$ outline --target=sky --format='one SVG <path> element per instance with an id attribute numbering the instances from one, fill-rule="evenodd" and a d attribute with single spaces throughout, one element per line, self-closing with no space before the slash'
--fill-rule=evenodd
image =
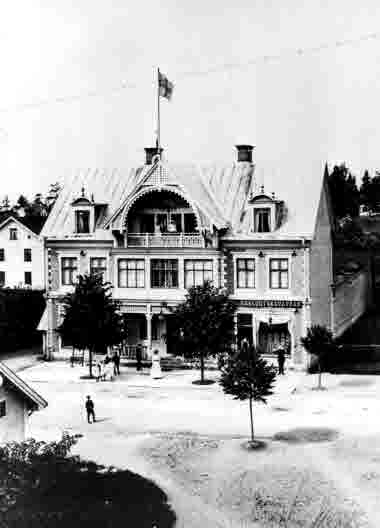
<path id="1" fill-rule="evenodd" d="M 286 177 L 303 160 L 323 160 L 330 164 L 346 162 L 360 180 L 365 169 L 380 169 L 380 5 L 378 1 L 250 0 L 191 0 L 131 1 L 111 0 L 2 0 L 2 15 L 0 19 L 0 149 L 1 197 L 7 194 L 12 200 L 22 193 L 30 197 L 39 192 L 45 193 L 49 185 L 76 169 L 130 167 L 144 161 L 144 147 L 154 145 L 156 124 L 156 72 L 158 66 L 175 85 L 172 101 L 161 101 L 161 137 L 166 159 L 173 162 L 232 163 L 236 157 L 234 145 L 241 142 L 255 145 L 254 158 L 258 169 L 268 166 L 276 167 L 279 177 Z"/>

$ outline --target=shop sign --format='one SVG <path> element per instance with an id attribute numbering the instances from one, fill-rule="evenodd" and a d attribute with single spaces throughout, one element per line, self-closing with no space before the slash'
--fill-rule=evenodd
<path id="1" fill-rule="evenodd" d="M 288 300 L 242 300 L 237 303 L 241 306 L 246 306 L 254 308 L 286 308 L 297 309 L 301 308 L 303 304 L 302 301 Z"/>

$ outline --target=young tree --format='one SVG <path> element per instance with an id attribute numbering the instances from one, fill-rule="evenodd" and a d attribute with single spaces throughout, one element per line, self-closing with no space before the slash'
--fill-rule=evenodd
<path id="1" fill-rule="evenodd" d="M 107 347 L 121 343 L 126 335 L 126 330 L 123 317 L 119 312 L 119 303 L 111 298 L 112 284 L 103 282 L 101 275 L 92 274 L 79 276 L 74 292 L 66 295 L 63 302 L 64 306 L 64 319 L 58 331 L 62 337 L 70 341 L 75 348 L 89 351 L 89 374 L 92 378 L 93 356 L 94 351 L 104 351 Z"/>
<path id="2" fill-rule="evenodd" d="M 185 301 L 172 310 L 175 326 L 179 329 L 178 334 L 173 337 L 181 352 L 188 358 L 196 358 L 200 359 L 201 378 L 200 382 L 204 384 L 204 363 L 206 358 L 212 354 L 230 352 L 234 339 L 234 328 L 233 315 L 235 311 L 235 304 L 228 299 L 228 295 L 223 290 L 215 288 L 210 282 L 206 282 L 202 285 L 193 287 L 188 290 Z"/>
<path id="3" fill-rule="evenodd" d="M 253 401 L 267 403 L 267 397 L 273 394 L 273 385 L 277 374 L 274 366 L 270 365 L 264 360 L 253 346 L 245 350 L 241 351 L 235 355 L 229 357 L 223 367 L 220 382 L 224 392 L 234 396 L 234 399 L 244 400 L 248 400 L 249 404 L 251 433 L 251 442 L 254 443 L 253 408 Z"/>
<path id="4" fill-rule="evenodd" d="M 57 182 L 50 184 L 48 194 L 46 197 L 45 202 L 48 214 L 51 211 L 58 197 L 61 190 L 61 185 Z"/>
<path id="5" fill-rule="evenodd" d="M 306 336 L 301 338 L 301 343 L 308 353 L 316 356 L 318 363 L 318 389 L 322 389 L 322 364 L 325 357 L 333 349 L 333 337 L 331 331 L 325 327 L 320 325 L 312 325 L 307 331 Z"/>

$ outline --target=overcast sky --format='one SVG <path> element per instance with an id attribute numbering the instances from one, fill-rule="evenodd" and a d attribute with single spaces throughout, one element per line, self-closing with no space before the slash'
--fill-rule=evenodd
<path id="1" fill-rule="evenodd" d="M 334 42 L 360 38 L 380 30 L 380 5 L 378 1 L 345 1 L 197 0 L 125 1 L 111 0 L 3 0 L 0 22 L 0 146 L 1 196 L 8 193 L 12 199 L 22 193 L 32 196 L 36 192 L 46 192 L 49 183 L 58 180 L 70 169 L 93 167 L 127 167 L 143 161 L 143 148 L 154 144 L 156 113 L 156 69 L 158 65 L 175 85 L 172 102 L 162 101 L 162 141 L 168 161 L 233 162 L 235 155 L 233 147 L 238 141 L 256 144 L 255 157 L 258 165 L 272 163 L 287 170 L 302 157 L 326 160 L 330 163 L 346 160 L 360 178 L 364 169 L 380 168 L 380 36 L 343 46 L 335 46 Z M 306 50 L 329 43 L 329 47 L 318 52 Z M 261 59 L 272 55 L 280 55 L 279 59 Z"/>

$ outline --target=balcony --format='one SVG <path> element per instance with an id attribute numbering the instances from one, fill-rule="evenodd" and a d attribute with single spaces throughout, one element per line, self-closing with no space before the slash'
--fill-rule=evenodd
<path id="1" fill-rule="evenodd" d="M 164 248 L 181 248 L 185 247 L 198 248 L 204 247 L 204 238 L 198 234 L 171 233 L 161 234 L 139 233 L 135 234 L 133 233 L 127 235 L 127 247 L 144 247 L 151 248 L 155 247 Z"/>

